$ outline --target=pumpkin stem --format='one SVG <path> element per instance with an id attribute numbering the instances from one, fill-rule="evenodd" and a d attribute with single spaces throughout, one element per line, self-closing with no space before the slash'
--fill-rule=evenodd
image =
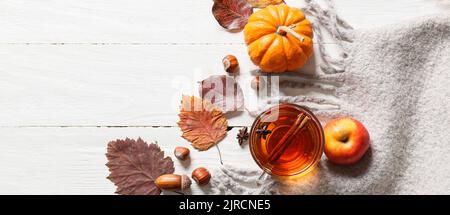
<path id="1" fill-rule="evenodd" d="M 301 42 L 304 42 L 305 38 L 299 34 L 295 31 L 292 29 L 295 28 L 295 25 L 292 25 L 288 27 L 286 26 L 278 26 L 276 33 L 282 35 L 286 35 L 284 34 L 288 33 L 297 39 Z"/>

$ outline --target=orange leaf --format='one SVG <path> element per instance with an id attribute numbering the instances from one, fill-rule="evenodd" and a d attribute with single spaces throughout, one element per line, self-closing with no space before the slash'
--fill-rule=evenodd
<path id="1" fill-rule="evenodd" d="M 281 0 L 247 0 L 247 1 L 252 7 L 257 8 L 264 8 L 270 5 L 274 5 L 279 4 L 285 1 Z"/>
<path id="2" fill-rule="evenodd" d="M 201 151 L 207 150 L 216 144 L 225 137 L 227 130 L 227 120 L 220 109 L 211 104 L 208 100 L 204 100 L 195 97 L 183 95 L 180 112 L 179 114 L 180 120 L 178 124 L 183 133 L 182 137 L 192 143 L 193 147 Z"/>

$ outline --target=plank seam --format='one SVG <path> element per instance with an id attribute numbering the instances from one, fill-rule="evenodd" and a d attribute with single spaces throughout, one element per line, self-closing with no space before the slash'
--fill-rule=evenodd
<path id="1" fill-rule="evenodd" d="M 180 128 L 177 126 L 173 125 L 19 125 L 15 126 L 0 126 L 0 128 Z M 228 130 L 231 130 L 232 128 L 239 127 L 245 127 L 243 126 L 234 125 L 232 126 L 228 126 Z"/>
<path id="2" fill-rule="evenodd" d="M 167 42 L 161 43 L 155 43 L 135 42 L 125 43 L 119 42 L 121 43 L 111 42 L 90 42 L 86 43 L 78 42 L 45 42 L 47 43 L 41 42 L 16 42 L 18 43 L 12 42 L 0 42 L 0 45 L 53 45 L 57 46 L 72 45 L 83 45 L 106 46 L 115 46 L 115 45 L 119 46 L 123 45 L 124 46 L 192 46 L 205 45 L 203 46 L 210 45 L 245 45 L 245 43 L 191 43 L 171 43 Z M 337 43 L 328 42 L 325 42 L 321 43 L 313 43 L 316 44 L 335 44 Z"/>

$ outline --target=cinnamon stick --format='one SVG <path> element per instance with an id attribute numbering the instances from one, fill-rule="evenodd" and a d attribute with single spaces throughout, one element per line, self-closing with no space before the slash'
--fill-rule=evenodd
<path id="1" fill-rule="evenodd" d="M 272 163 L 276 161 L 277 161 L 288 147 L 297 133 L 303 128 L 309 120 L 309 117 L 304 114 L 305 113 L 300 113 L 297 118 L 293 125 L 292 125 L 288 131 L 281 139 L 274 148 L 269 155 L 268 163 Z"/>

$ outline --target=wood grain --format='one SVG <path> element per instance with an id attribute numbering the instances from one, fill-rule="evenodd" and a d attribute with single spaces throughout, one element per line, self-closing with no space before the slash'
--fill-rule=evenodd
<path id="1" fill-rule="evenodd" d="M 236 78 L 242 87 L 247 104 L 256 101 L 255 91 L 249 86 L 252 79 L 251 71 L 258 69 L 250 60 L 247 54 L 245 45 L 179 45 L 175 46 L 157 45 L 99 45 L 21 45 L 0 45 L 0 113 L 0 126 L 87 126 L 91 125 L 126 126 L 144 125 L 149 126 L 176 126 L 181 98 L 182 94 L 198 96 L 198 82 L 211 75 L 225 74 L 221 61 L 225 54 L 234 54 L 240 61 L 240 75 Z M 243 111 L 229 118 L 229 126 L 251 125 L 253 118 Z M 299 73 L 313 73 L 320 62 L 320 57 L 316 54 Z"/>
<path id="2" fill-rule="evenodd" d="M 169 0 L 159 1 L 137 0 L 130 1 L 122 0 L 62 0 L 58 1 L 40 0 L 31 1 L 21 0 L 6 0 L 0 2 L 0 25 L 2 29 L 0 36 L 0 43 L 135 43 L 174 44 L 185 43 L 189 44 L 234 43 L 243 44 L 243 38 L 241 33 L 228 33 L 222 29 L 213 17 L 211 11 L 213 2 L 209 0 Z M 421 0 L 380 0 L 374 1 L 340 0 L 335 3 L 340 14 L 357 28 L 366 28 L 393 23 L 431 13 L 438 10 L 433 1 Z M 287 4 L 293 6 L 301 6 L 304 1 L 294 0 L 286 0 Z"/>
<path id="3" fill-rule="evenodd" d="M 203 166 L 211 170 L 221 167 L 216 147 L 204 152 L 199 152 L 191 147 L 189 143 L 181 137 L 181 131 L 177 128 L 102 128 L 91 127 L 87 128 L 0 128 L 0 136 L 4 139 L 0 152 L 1 173 L 0 194 L 112 194 L 115 190 L 114 186 L 106 177 L 109 173 L 105 165 L 107 161 L 105 156 L 107 143 L 112 140 L 128 137 L 133 138 L 141 137 L 148 142 L 157 141 L 165 154 L 171 156 L 175 165 L 175 172 L 190 175 L 193 169 Z M 243 161 L 247 166 L 256 168 L 256 164 L 252 159 L 247 145 L 241 146 L 237 143 L 236 136 L 238 129 L 232 129 L 224 140 L 219 143 L 224 163 L 234 165 L 240 165 Z M 173 156 L 173 151 L 176 146 L 185 146 L 191 149 L 190 160 L 181 162 Z M 194 182 L 191 193 L 200 194 L 204 192 Z"/>
<path id="4" fill-rule="evenodd" d="M 175 127 L 177 119 L 177 103 L 182 94 L 197 94 L 196 82 L 212 74 L 223 74 L 221 59 L 226 53 L 238 56 L 242 71 L 238 81 L 243 86 L 249 86 L 250 71 L 256 68 L 248 59 L 242 33 L 229 33 L 222 29 L 213 18 L 211 11 L 212 0 L 170 0 L 160 1 L 138 0 L 131 1 L 119 0 L 33 0 L 2 0 L 0 4 L 0 134 L 2 140 L 0 147 L 0 194 L 113 194 L 114 185 L 106 179 L 107 172 L 105 155 L 107 142 L 116 138 L 141 137 L 148 141 L 158 140 L 163 149 L 170 155 L 175 146 L 188 144 L 181 136 L 179 129 Z M 436 0 L 376 0 L 369 1 L 347 0 L 335 0 L 338 13 L 357 29 L 376 27 L 443 11 L 437 7 Z M 221 149 L 225 163 L 256 167 L 246 147 L 240 148 L 235 139 L 237 128 L 233 128 L 219 145 Z M 189 174 L 192 169 L 199 166 L 214 168 L 219 166 L 217 152 L 214 148 L 206 152 L 199 153 L 193 149 L 191 164 L 175 162 L 177 172 Z M 253 120 L 246 112 L 230 117 L 230 126 L 250 125 Z M 321 59 L 316 55 L 302 71 L 306 73 L 314 72 Z M 290 6 L 301 6 L 303 1 L 285 0 Z M 203 194 L 202 190 L 194 184 L 192 194 Z M 245 96 L 251 96 L 247 90 L 243 87 Z M 331 47 L 334 42 L 325 40 Z"/>

